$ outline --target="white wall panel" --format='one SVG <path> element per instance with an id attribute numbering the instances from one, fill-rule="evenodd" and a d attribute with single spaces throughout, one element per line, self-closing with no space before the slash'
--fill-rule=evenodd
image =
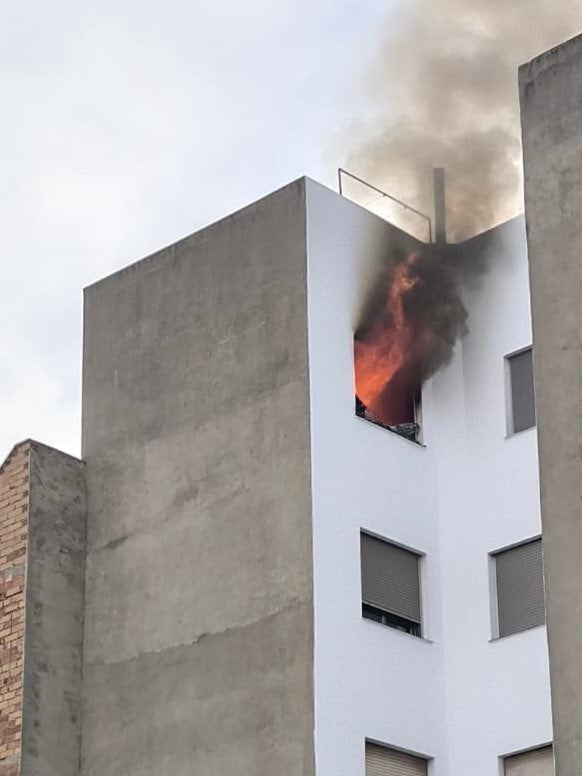
<path id="1" fill-rule="evenodd" d="M 470 329 L 451 364 L 424 387 L 423 404 L 425 447 L 420 447 L 354 416 L 352 339 L 365 269 L 386 252 L 391 230 L 382 219 L 308 180 L 308 292 L 314 535 L 316 740 L 317 776 L 363 776 L 365 738 L 431 757 L 428 776 L 467 776 L 467 762 L 472 763 L 471 776 L 499 776 L 499 755 L 530 748 L 552 739 L 545 627 L 492 642 L 489 553 L 540 533 L 535 428 L 506 439 L 505 355 L 531 344 L 529 299 L 523 218 L 499 227 L 493 239 L 476 241 L 474 251 L 490 253 L 489 269 L 466 293 Z M 421 563 L 424 640 L 361 619 L 359 537 L 362 528 L 424 554 Z"/>

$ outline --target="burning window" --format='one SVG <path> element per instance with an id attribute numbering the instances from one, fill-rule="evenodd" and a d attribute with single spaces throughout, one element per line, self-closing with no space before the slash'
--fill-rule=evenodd
<path id="1" fill-rule="evenodd" d="M 404 436 L 417 442 L 420 430 L 420 402 L 421 398 L 419 364 L 419 357 L 424 345 L 416 336 L 415 327 L 411 325 L 406 308 L 406 296 L 417 284 L 413 269 L 419 254 L 413 254 L 392 267 L 385 282 L 383 298 L 374 302 L 375 311 L 356 333 L 354 343 L 354 350 L 356 401 L 356 414 Z"/>
<path id="2" fill-rule="evenodd" d="M 387 404 L 386 411 L 380 408 L 380 414 L 376 415 L 369 407 L 362 402 L 356 393 L 355 408 L 358 416 L 383 427 L 413 441 L 419 442 L 421 430 L 421 390 L 419 385 L 414 387 L 394 385 L 390 391 L 386 391 L 382 401 Z"/>
<path id="3" fill-rule="evenodd" d="M 459 294 L 449 254 L 435 246 L 427 245 L 414 252 L 404 252 L 391 258 L 381 272 L 367 302 L 354 341 L 356 414 L 414 441 L 420 441 L 421 421 L 421 384 L 452 357 L 455 342 L 465 331 L 466 311 Z"/>

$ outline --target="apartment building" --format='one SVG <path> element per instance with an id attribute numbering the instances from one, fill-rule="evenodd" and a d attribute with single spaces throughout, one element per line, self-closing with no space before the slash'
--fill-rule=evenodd
<path id="1" fill-rule="evenodd" d="M 83 709 L 79 722 L 61 735 L 75 752 L 81 747 L 82 774 L 226 773 L 236 759 L 244 772 L 341 774 L 428 773 L 432 776 L 470 772 L 476 776 L 520 773 L 520 762 L 551 762 L 552 735 L 544 610 L 536 434 L 532 387 L 530 310 L 524 218 L 516 219 L 472 240 L 462 249 L 488 268 L 464 294 L 468 330 L 452 358 L 422 389 L 422 436 L 416 441 L 359 416 L 354 405 L 354 322 L 362 296 L 363 268 L 380 262 L 393 245 L 423 246 L 385 221 L 313 181 L 302 179 L 232 216 L 86 289 L 85 301 L 83 464 L 71 463 L 65 470 L 87 484 L 83 618 L 83 678 L 73 684 Z M 44 646 L 63 635 L 45 621 L 46 635 L 30 660 L 44 662 Z M 31 542 L 29 574 L 41 563 Z M 42 446 L 16 452 L 37 459 Z M 43 486 L 31 481 L 30 498 Z"/>

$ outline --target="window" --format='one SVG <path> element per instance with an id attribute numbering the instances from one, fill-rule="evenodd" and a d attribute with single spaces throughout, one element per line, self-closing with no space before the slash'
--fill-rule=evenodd
<path id="1" fill-rule="evenodd" d="M 422 758 L 394 750 L 387 747 L 366 741 L 365 756 L 365 776 L 427 776 L 427 760 Z"/>
<path id="2" fill-rule="evenodd" d="M 504 776 L 554 776 L 555 771 L 554 769 L 553 750 L 552 746 L 547 746 L 539 749 L 511 756 L 504 759 Z"/>
<path id="3" fill-rule="evenodd" d="M 545 624 L 545 616 L 542 549 L 541 538 L 501 551 L 493 555 L 497 596 L 497 614 L 498 636 L 503 637 Z"/>
<path id="4" fill-rule="evenodd" d="M 384 404 L 379 401 L 372 411 L 356 394 L 355 401 L 355 410 L 357 416 L 393 432 L 411 441 L 422 444 L 422 397 L 420 385 L 416 385 L 407 392 L 401 390 L 395 391 L 385 390 L 382 400 Z"/>
<path id="5" fill-rule="evenodd" d="M 509 368 L 510 406 L 509 411 L 509 433 L 516 433 L 534 427 L 536 422 L 532 354 L 533 349 L 529 348 L 506 358 Z"/>
<path id="6" fill-rule="evenodd" d="M 373 620 L 416 636 L 421 636 L 419 564 L 420 555 L 363 532 L 361 532 L 361 573 L 362 595 L 362 613 L 365 618 Z"/>

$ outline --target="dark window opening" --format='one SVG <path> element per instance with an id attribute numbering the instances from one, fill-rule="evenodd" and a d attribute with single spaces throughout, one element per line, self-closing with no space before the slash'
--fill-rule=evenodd
<path id="1" fill-rule="evenodd" d="M 420 624 L 365 604 L 362 604 L 362 616 L 366 619 L 376 622 L 415 636 L 420 637 L 421 633 Z"/>
<path id="2" fill-rule="evenodd" d="M 417 358 L 406 358 L 399 343 L 388 337 L 389 344 L 373 327 L 371 331 L 364 329 L 355 333 L 354 342 L 355 409 L 356 415 L 415 442 L 420 442 L 421 422 L 421 375 Z"/>
<path id="3" fill-rule="evenodd" d="M 536 422 L 532 349 L 530 348 L 508 357 L 510 390 L 510 433 L 516 433 L 526 430 L 535 426 Z"/>
<path id="4" fill-rule="evenodd" d="M 395 397 L 392 391 L 385 398 L 385 403 L 379 402 L 375 412 L 365 405 L 356 394 L 355 400 L 355 411 L 357 416 L 399 435 L 411 441 L 421 443 L 421 388 L 417 385 L 414 389 L 403 391 Z"/>

